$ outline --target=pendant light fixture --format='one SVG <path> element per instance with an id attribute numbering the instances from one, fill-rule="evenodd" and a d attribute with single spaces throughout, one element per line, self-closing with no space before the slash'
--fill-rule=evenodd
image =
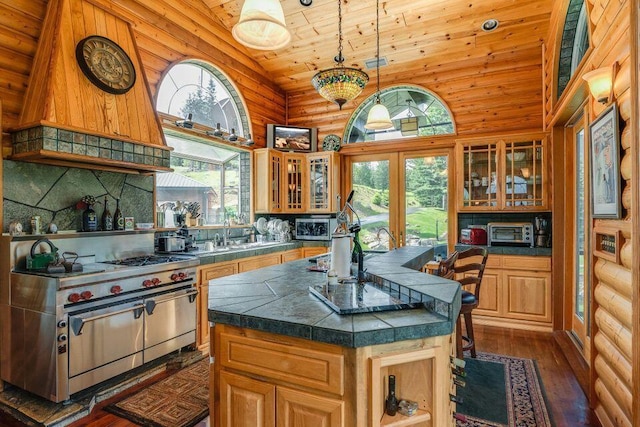
<path id="1" fill-rule="evenodd" d="M 291 39 L 291 35 L 287 29 L 285 23 L 284 14 L 279 0 L 245 0 L 238 23 L 233 27 L 232 32 L 234 38 L 239 42 L 247 47 L 259 50 L 274 50 L 279 49 L 287 45 Z"/>
<path id="2" fill-rule="evenodd" d="M 364 125 L 365 129 L 374 130 L 382 130 L 389 129 L 394 127 L 391 121 L 389 112 L 385 106 L 381 103 L 380 96 L 380 74 L 379 70 L 380 66 L 379 27 L 379 0 L 376 0 L 376 41 L 377 45 L 376 62 L 377 89 L 376 96 L 376 103 L 370 110 L 368 115 L 366 124 Z"/>
<path id="3" fill-rule="evenodd" d="M 368 74 L 358 69 L 343 66 L 344 58 L 342 54 L 342 21 L 341 4 L 342 0 L 338 0 L 338 33 L 339 37 L 338 50 L 338 55 L 333 59 L 337 63 L 336 67 L 318 72 L 312 79 L 312 84 L 321 96 L 329 101 L 337 104 L 340 110 L 344 104 L 358 96 L 362 91 L 369 80 Z"/>

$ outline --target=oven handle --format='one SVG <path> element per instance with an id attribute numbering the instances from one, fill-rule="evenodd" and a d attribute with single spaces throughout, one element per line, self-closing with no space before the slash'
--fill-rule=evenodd
<path id="1" fill-rule="evenodd" d="M 191 304 L 195 301 L 198 292 L 196 288 L 187 292 L 183 294 L 175 295 L 177 294 L 172 294 L 168 297 L 156 299 L 147 299 L 145 302 L 145 309 L 148 315 L 152 315 L 155 308 L 158 303 L 166 302 L 171 300 L 175 300 L 181 298 L 188 297 Z"/>
<path id="2" fill-rule="evenodd" d="M 137 304 L 122 310 L 112 311 L 91 317 L 83 318 L 79 316 L 69 315 L 69 321 L 71 329 L 76 336 L 82 335 L 83 326 L 87 323 L 108 317 L 115 315 L 133 311 L 134 317 L 136 320 L 142 315 L 144 308 L 144 304 Z"/>

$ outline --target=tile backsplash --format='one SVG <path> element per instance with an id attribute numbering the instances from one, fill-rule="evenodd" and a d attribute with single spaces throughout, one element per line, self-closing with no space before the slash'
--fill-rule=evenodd
<path id="1" fill-rule="evenodd" d="M 154 177 L 150 176 L 82 169 L 3 160 L 3 217 L 2 232 L 8 232 L 10 223 L 16 221 L 21 223 L 25 232 L 30 233 L 30 218 L 39 214 L 44 231 L 50 223 L 56 224 L 59 230 L 82 230 L 82 210 L 77 208 L 77 204 L 84 195 L 93 195 L 100 203 L 94 207 L 99 219 L 103 213 L 105 196 L 112 214 L 116 207 L 116 198 L 120 198 L 120 207 L 124 217 L 134 217 L 135 222 L 153 222 L 154 212 Z"/>

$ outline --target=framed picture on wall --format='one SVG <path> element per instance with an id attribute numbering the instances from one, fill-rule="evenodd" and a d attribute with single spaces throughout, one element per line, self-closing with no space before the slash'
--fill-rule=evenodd
<path id="1" fill-rule="evenodd" d="M 616 219 L 621 217 L 621 192 L 619 163 L 620 140 L 618 124 L 618 112 L 615 102 L 604 111 L 600 115 L 589 127 L 590 143 L 591 191 L 591 199 L 592 217 L 597 218 L 605 218 Z"/>

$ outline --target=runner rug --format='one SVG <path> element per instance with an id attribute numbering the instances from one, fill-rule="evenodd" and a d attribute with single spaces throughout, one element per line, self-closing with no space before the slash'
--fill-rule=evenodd
<path id="1" fill-rule="evenodd" d="M 209 390 L 208 386 L 209 374 L 209 358 L 207 357 L 144 389 L 104 408 L 107 411 L 146 427 L 192 427 L 207 416 L 209 412 L 208 408 Z"/>
<path id="2" fill-rule="evenodd" d="M 463 398 L 463 403 L 457 405 L 457 412 L 466 416 L 466 422 L 458 420 L 457 427 L 512 427 L 525 426 L 546 427 L 553 426 L 545 401 L 543 388 L 539 380 L 536 364 L 533 360 L 486 353 L 478 353 L 476 359 L 465 357 L 466 367 L 465 387 L 457 387 L 457 395 Z"/>

